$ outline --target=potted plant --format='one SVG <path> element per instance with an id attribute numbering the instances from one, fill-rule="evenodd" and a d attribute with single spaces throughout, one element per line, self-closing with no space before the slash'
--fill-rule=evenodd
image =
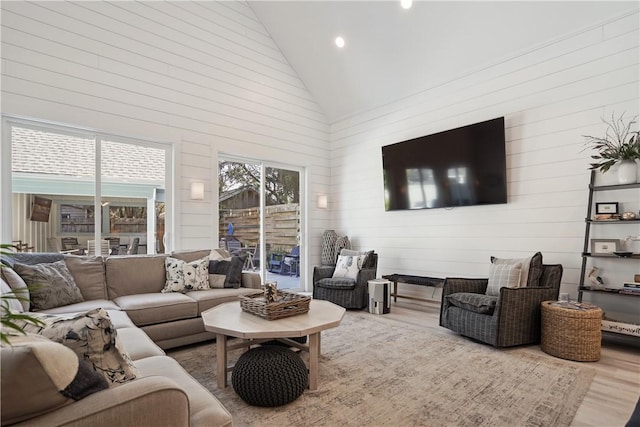
<path id="1" fill-rule="evenodd" d="M 617 119 L 613 114 L 610 120 L 603 119 L 603 122 L 608 126 L 604 137 L 597 137 L 585 135 L 586 140 L 585 145 L 598 152 L 590 157 L 596 161 L 590 164 L 590 169 L 594 170 L 597 169 L 604 173 L 608 171 L 615 163 L 620 163 L 618 170 L 618 179 L 621 184 L 635 183 L 637 178 L 637 165 L 636 161 L 640 158 L 640 134 L 638 130 L 631 130 L 637 123 L 637 116 L 628 121 L 624 117 L 624 113 Z"/>

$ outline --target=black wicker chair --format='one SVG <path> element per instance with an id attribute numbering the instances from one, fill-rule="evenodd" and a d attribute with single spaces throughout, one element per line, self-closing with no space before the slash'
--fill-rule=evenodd
<path id="1" fill-rule="evenodd" d="M 487 313 L 477 312 L 482 310 L 462 308 L 459 302 L 462 298 L 476 307 L 477 301 L 491 298 L 484 296 L 488 283 L 487 279 L 446 278 L 443 288 L 439 325 L 462 335 L 497 347 L 506 347 L 536 343 L 540 342 L 541 320 L 541 302 L 558 299 L 559 289 L 563 271 L 562 265 L 544 265 L 538 287 L 501 288 L 499 297 L 493 301 L 495 307 Z M 457 294 L 457 306 L 452 303 L 452 294 Z"/>
<path id="2" fill-rule="evenodd" d="M 361 309 L 367 306 L 368 285 L 368 281 L 376 278 L 378 255 L 372 252 L 367 258 L 363 267 L 359 272 L 356 280 L 348 279 L 333 279 L 332 277 L 336 266 L 326 266 L 314 267 L 313 278 L 313 298 L 329 301 L 349 309 Z"/>

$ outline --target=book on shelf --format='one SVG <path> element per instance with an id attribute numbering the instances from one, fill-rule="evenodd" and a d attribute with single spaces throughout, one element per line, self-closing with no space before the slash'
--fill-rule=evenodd
<path id="1" fill-rule="evenodd" d="M 640 296 L 640 288 L 621 288 L 619 292 L 619 293 L 624 294 L 632 295 L 636 295 Z"/>
<path id="2" fill-rule="evenodd" d="M 636 282 L 624 282 L 623 285 L 624 288 L 633 288 L 640 289 L 640 283 Z"/>

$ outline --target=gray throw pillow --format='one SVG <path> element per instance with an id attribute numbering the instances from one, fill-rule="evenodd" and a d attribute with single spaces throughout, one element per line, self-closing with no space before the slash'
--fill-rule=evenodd
<path id="1" fill-rule="evenodd" d="M 228 288 L 238 288 L 241 286 L 242 276 L 242 271 L 246 257 L 233 256 L 230 261 L 221 260 L 217 261 L 209 261 L 209 280 L 212 288 L 217 288 L 221 287 Z M 222 276 L 224 276 L 224 281 L 222 286 L 220 286 Z"/>
<path id="2" fill-rule="evenodd" d="M 23 279 L 30 288 L 31 309 L 35 311 L 48 309 L 80 302 L 85 301 L 69 270 L 64 260 L 55 262 L 31 265 L 15 264 L 14 269 Z"/>

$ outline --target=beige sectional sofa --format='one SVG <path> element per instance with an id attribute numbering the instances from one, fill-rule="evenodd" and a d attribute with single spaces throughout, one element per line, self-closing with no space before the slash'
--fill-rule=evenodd
<path id="1" fill-rule="evenodd" d="M 194 379 L 173 359 L 164 354 L 165 349 L 210 339 L 215 336 L 205 330 L 200 316 L 201 312 L 220 303 L 237 300 L 240 295 L 255 292 L 260 286 L 260 277 L 253 273 L 243 273 L 242 286 L 238 288 L 220 288 L 181 293 L 161 293 L 165 282 L 165 255 L 82 257 L 53 254 L 16 254 L 18 262 L 26 264 L 64 259 L 85 301 L 41 311 L 50 314 L 82 313 L 99 307 L 106 310 L 117 332 L 118 339 L 138 371 L 138 378 L 97 392 L 77 401 L 70 401 L 52 411 L 29 418 L 29 413 L 13 425 L 28 426 L 221 426 L 232 425 L 231 415 L 215 397 Z M 17 404 L 25 404 L 28 411 L 28 403 L 11 401 L 11 391 L 4 386 L 17 380 L 17 387 L 31 388 L 30 384 L 15 379 L 17 372 L 5 372 L 4 366 L 11 366 L 11 349 L 6 346 L 2 348 L 2 387 L 2 425 L 5 426 L 5 409 Z M 208 255 L 210 250 L 173 253 L 172 257 L 190 262 Z M 14 288 L 9 270 L 5 267 L 2 274 L 4 281 Z"/>

